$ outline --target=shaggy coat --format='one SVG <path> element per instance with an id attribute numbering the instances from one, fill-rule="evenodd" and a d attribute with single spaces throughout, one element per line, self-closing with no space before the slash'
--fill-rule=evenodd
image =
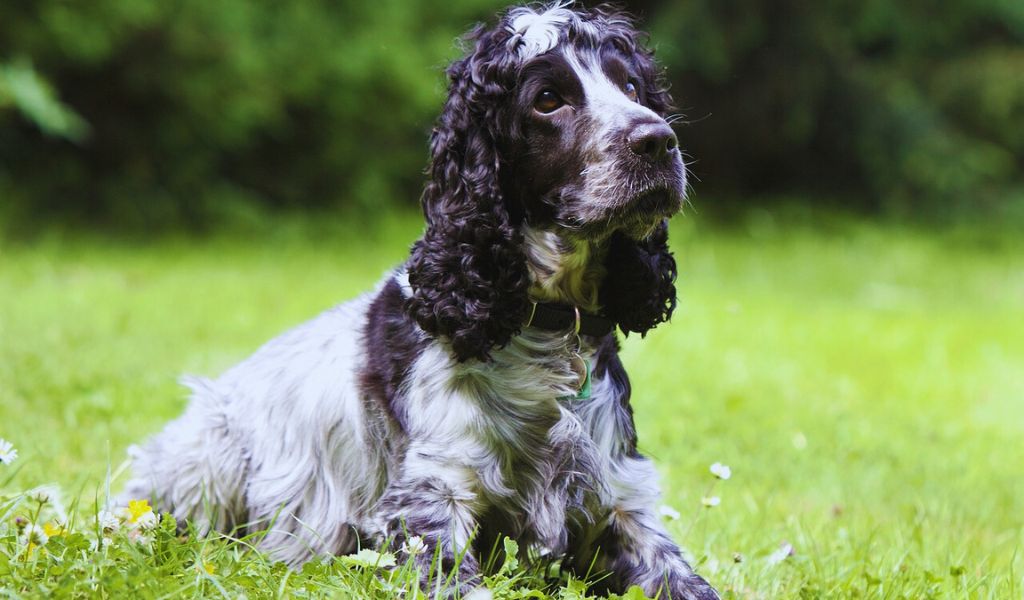
<path id="1" fill-rule="evenodd" d="M 410 536 L 420 536 L 430 551 L 415 556 L 425 580 L 435 551 L 445 572 L 456 569 L 455 584 L 441 594 L 465 594 L 479 586 L 479 555 L 504 534 L 518 540 L 526 555 L 560 558 L 566 568 L 609 573 L 602 582 L 614 591 L 638 584 L 651 596 L 696 599 L 718 598 L 713 589 L 690 569 L 657 517 L 658 490 L 653 466 L 638 452 L 627 376 L 619 357 L 615 332 L 577 336 L 577 324 L 599 315 L 625 333 L 644 333 L 669 318 L 675 306 L 675 263 L 667 247 L 667 219 L 682 207 L 687 177 L 675 136 L 666 120 L 671 104 L 653 60 L 628 18 L 611 10 L 554 8 L 512 8 L 491 28 L 480 26 L 467 35 L 469 51 L 448 68 L 449 96 L 431 139 L 432 160 L 422 201 L 427 227 L 406 263 L 387 275 L 375 291 L 327 312 L 273 340 L 216 380 L 186 379 L 193 395 L 185 414 L 132 453 L 135 474 L 124 497 L 151 497 L 158 507 L 205 530 L 268 530 L 260 545 L 274 557 L 296 566 L 318 554 L 346 554 L 362 546 L 400 548 Z M 532 325 L 538 304 L 581 316 L 555 327 Z"/>

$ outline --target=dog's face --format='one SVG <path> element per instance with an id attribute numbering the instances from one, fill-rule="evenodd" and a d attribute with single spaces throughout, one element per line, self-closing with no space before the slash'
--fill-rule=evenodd
<path id="1" fill-rule="evenodd" d="M 527 320 L 534 300 L 595 307 L 623 331 L 643 333 L 669 319 L 676 303 L 676 266 L 667 244 L 667 218 L 680 209 L 686 185 L 685 169 L 675 136 L 665 120 L 672 100 L 659 79 L 659 70 L 628 17 L 609 8 L 571 9 L 557 5 L 512 8 L 492 27 L 480 25 L 467 35 L 467 53 L 448 66 L 448 96 L 431 138 L 431 163 L 422 201 L 427 227 L 422 238 L 414 244 L 407 267 L 412 294 L 406 307 L 425 332 L 447 339 L 457 360 L 488 360 L 493 349 L 506 346 Z M 536 238 L 525 235 L 540 230 L 546 245 L 538 252 Z M 541 274 L 550 285 L 534 285 Z"/>
<path id="2" fill-rule="evenodd" d="M 680 209 L 686 188 L 685 168 L 675 133 L 656 109 L 661 108 L 651 95 L 657 93 L 656 74 L 648 54 L 623 35 L 619 22 L 563 20 L 559 11 L 550 11 L 539 17 L 532 13 L 510 15 L 508 28 L 521 37 L 515 51 L 520 64 L 513 93 L 509 97 L 515 135 L 506 143 L 507 167 L 514 190 L 511 200 L 519 202 L 530 224 L 558 227 L 569 235 L 600 240 L 618 230 L 637 240 L 647 236 L 657 224 Z"/>

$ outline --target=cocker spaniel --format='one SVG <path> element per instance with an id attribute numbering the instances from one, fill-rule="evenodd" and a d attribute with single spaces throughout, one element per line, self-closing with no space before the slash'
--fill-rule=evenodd
<path id="1" fill-rule="evenodd" d="M 510 8 L 491 28 L 479 26 L 468 34 L 468 52 L 449 67 L 450 92 L 431 139 L 432 160 L 422 201 L 427 227 L 405 264 L 388 274 L 375 291 L 331 310 L 273 340 L 216 380 L 187 379 L 193 395 L 185 414 L 132 453 L 135 474 L 124 496 L 152 498 L 157 506 L 204 529 L 268 528 L 260 547 L 295 566 L 318 554 L 346 554 L 361 546 L 400 548 L 416 535 L 432 550 L 416 555 L 425 579 L 435 552 L 443 569 L 456 569 L 455 584 L 441 594 L 464 594 L 480 586 L 479 553 L 507 534 L 532 556 L 558 557 L 566 568 L 603 570 L 612 591 L 638 584 L 648 595 L 684 599 L 717 599 L 715 591 L 693 571 L 658 520 L 656 471 L 638 451 L 627 376 L 619 357 L 615 329 L 642 334 L 669 318 L 676 304 L 676 265 L 667 247 L 667 219 L 682 207 L 687 179 L 676 136 L 666 121 L 671 102 L 655 63 L 629 18 L 609 8 L 577 9 L 558 6 Z"/>

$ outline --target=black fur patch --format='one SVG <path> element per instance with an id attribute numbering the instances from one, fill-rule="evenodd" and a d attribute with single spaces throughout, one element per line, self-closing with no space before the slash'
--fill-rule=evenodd
<path id="1" fill-rule="evenodd" d="M 370 305 L 364 330 L 364 343 L 367 359 L 359 376 L 359 388 L 368 399 L 379 401 L 389 417 L 405 430 L 401 411 L 395 409 L 401 401 L 399 397 L 409 370 L 429 342 L 427 337 L 419 333 L 417 326 L 405 311 L 405 298 L 397 281 L 392 277 L 384 286 Z"/>
<path id="2" fill-rule="evenodd" d="M 668 221 L 663 221 L 647 239 L 636 242 L 621 234 L 612 235 L 605 263 L 607 275 L 601 286 L 599 297 L 606 316 L 618 322 L 620 329 L 625 333 L 636 332 L 642 335 L 655 326 L 670 319 L 677 302 L 675 283 L 677 272 L 675 260 L 668 248 Z"/>

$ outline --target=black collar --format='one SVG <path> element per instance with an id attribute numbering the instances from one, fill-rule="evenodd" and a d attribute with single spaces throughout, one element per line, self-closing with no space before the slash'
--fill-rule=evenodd
<path id="1" fill-rule="evenodd" d="M 571 305 L 551 303 L 539 303 L 533 302 L 531 308 L 532 313 L 523 327 L 535 327 L 546 330 L 555 331 L 573 330 L 580 335 L 602 337 L 610 333 L 615 329 L 616 323 L 609 318 L 584 312 Z"/>

